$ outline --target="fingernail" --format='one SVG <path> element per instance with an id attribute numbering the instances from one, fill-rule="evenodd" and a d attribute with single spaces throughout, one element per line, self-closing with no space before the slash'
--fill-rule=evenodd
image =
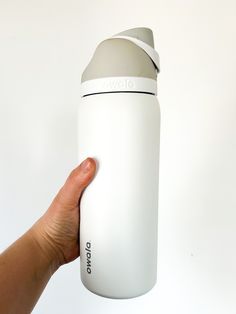
<path id="1" fill-rule="evenodd" d="M 87 159 L 83 161 L 81 165 L 81 168 L 83 172 L 84 173 L 90 172 L 89 171 L 91 168 L 91 161 L 88 159 Z"/>

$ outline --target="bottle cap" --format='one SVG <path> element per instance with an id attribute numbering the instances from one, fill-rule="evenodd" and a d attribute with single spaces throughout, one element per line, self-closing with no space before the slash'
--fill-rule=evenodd
<path id="1" fill-rule="evenodd" d="M 153 32 L 148 28 L 133 28 L 117 34 L 101 42 L 96 49 L 90 62 L 84 71 L 81 78 L 82 86 L 82 96 L 96 93 L 122 91 L 138 91 L 156 94 L 156 85 L 157 73 L 160 71 L 159 56 L 154 47 Z"/>

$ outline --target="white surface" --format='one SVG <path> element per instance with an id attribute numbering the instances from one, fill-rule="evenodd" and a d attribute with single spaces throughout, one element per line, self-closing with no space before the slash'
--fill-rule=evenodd
<path id="1" fill-rule="evenodd" d="M 130 298 L 144 294 L 155 285 L 157 274 L 157 227 L 158 205 L 158 172 L 160 125 L 160 108 L 156 96 L 142 93 L 107 93 L 84 97 L 78 106 L 78 151 L 80 163 L 88 156 L 92 156 L 96 158 L 98 165 L 98 170 L 96 176 L 84 193 L 80 203 L 80 252 L 81 278 L 87 288 L 100 295 L 116 298 Z M 88 241 L 91 247 L 91 253 L 88 260 L 85 248 Z M 89 260 L 91 265 L 89 274 L 87 266 Z"/>
<path id="2" fill-rule="evenodd" d="M 158 282 L 154 289 L 144 296 L 130 300 L 110 300 L 93 295 L 82 286 L 79 277 L 79 260 L 63 267 L 53 277 L 33 313 L 89 313 L 108 314 L 112 313 L 209 314 L 236 314 L 235 294 L 236 288 L 236 165 L 236 98 L 235 83 L 236 61 L 235 19 L 236 3 L 232 0 L 217 1 L 147 0 L 143 3 L 132 0 L 108 1 L 49 0 L 37 1 L 0 1 L 0 215 L 0 246 L 2 250 L 28 228 L 44 211 L 69 172 L 76 164 L 76 119 L 77 107 L 80 97 L 80 76 L 99 41 L 129 28 L 141 26 L 148 26 L 155 31 L 155 43 L 161 58 L 161 71 L 158 82 L 159 97 L 162 116 L 160 170 Z"/>
<path id="3" fill-rule="evenodd" d="M 151 93 L 155 95 L 157 94 L 157 81 L 153 79 L 148 78 L 136 77 L 130 77 L 126 76 L 124 77 L 111 77 L 101 78 L 84 81 L 81 85 L 81 96 L 107 92 L 136 91 L 142 92 Z"/>

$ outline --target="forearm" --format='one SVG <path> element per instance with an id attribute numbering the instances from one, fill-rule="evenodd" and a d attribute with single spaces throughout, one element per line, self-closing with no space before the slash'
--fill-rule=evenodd
<path id="1" fill-rule="evenodd" d="M 32 228 L 28 231 L 5 251 L 0 256 L 0 314 L 27 314 L 31 312 L 51 276 L 59 267 L 59 266 L 72 261 L 79 256 L 79 243 L 78 239 L 79 223 L 79 202 L 82 192 L 92 179 L 95 173 L 96 165 L 95 161 L 88 157 L 83 163 L 73 170 L 47 210 L 43 216 L 34 224 Z"/>
<path id="2" fill-rule="evenodd" d="M 50 278 L 59 266 L 56 263 L 52 252 L 48 251 L 46 247 L 43 250 L 42 246 L 44 245 L 43 240 L 38 238 L 39 236 L 36 231 L 34 226 L 5 251 L 0 256 L 0 313 L 9 314 L 26 314 L 31 312 L 47 283 Z"/>

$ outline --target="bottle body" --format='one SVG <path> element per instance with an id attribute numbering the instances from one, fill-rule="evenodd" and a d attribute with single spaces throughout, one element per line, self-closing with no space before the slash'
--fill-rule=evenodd
<path id="1" fill-rule="evenodd" d="M 111 298 L 131 298 L 144 294 L 156 284 L 157 257 L 157 232 L 159 159 L 160 113 L 159 106 L 156 96 L 143 93 L 106 93 L 82 97 L 78 110 L 78 152 L 79 162 L 88 157 L 94 157 L 97 162 L 97 171 L 94 179 L 84 191 L 80 204 L 80 263 L 81 279 L 86 288 L 99 295 Z"/>

